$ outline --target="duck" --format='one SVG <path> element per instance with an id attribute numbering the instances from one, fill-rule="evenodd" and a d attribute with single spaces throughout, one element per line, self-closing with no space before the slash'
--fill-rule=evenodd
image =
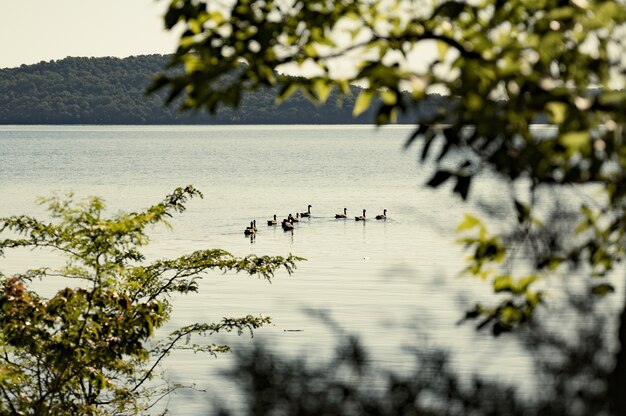
<path id="1" fill-rule="evenodd" d="M 308 207 L 307 212 L 301 213 L 300 212 L 300 217 L 310 217 L 310 212 L 311 214 L 310 210 L 312 206 L 313 205 L 308 205 Z"/>
<path id="2" fill-rule="evenodd" d="M 376 216 L 376 219 L 379 220 L 386 220 L 386 214 L 387 210 L 385 209 L 384 208 L 383 214 L 379 215 Z"/>
<path id="3" fill-rule="evenodd" d="M 256 230 L 254 226 L 254 222 L 251 222 L 249 227 L 246 228 L 244 232 L 244 235 L 254 235 L 256 232 Z"/>
<path id="4" fill-rule="evenodd" d="M 277 224 L 277 217 L 275 213 L 272 220 L 268 220 L 267 222 L 268 226 L 278 225 Z"/>
<path id="5" fill-rule="evenodd" d="M 343 213 L 344 214 L 336 214 L 335 217 L 337 219 L 343 219 L 347 218 L 347 208 L 344 208 Z"/>
<path id="6" fill-rule="evenodd" d="M 299 217 L 300 215 L 301 214 L 297 213 L 295 218 L 291 215 L 293 214 L 289 214 L 288 219 L 292 224 L 295 222 L 299 222 Z"/>
<path id="7" fill-rule="evenodd" d="M 366 219 L 366 214 L 365 216 L 366 211 L 367 210 L 363 209 L 363 215 L 361 216 L 355 216 L 355 220 L 358 221 L 365 221 Z"/>
<path id="8" fill-rule="evenodd" d="M 290 231 L 294 229 L 294 227 L 292 223 L 289 220 L 285 219 L 284 218 L 281 225 L 284 231 Z"/>

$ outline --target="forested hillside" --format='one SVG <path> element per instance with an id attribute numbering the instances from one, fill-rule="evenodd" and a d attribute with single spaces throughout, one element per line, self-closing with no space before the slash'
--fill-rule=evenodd
<path id="1" fill-rule="evenodd" d="M 265 91 L 260 91 L 245 99 L 238 110 L 223 108 L 215 115 L 200 113 L 180 113 L 176 105 L 165 107 L 163 97 L 155 94 L 146 96 L 145 91 L 154 76 L 165 67 L 169 57 L 161 55 L 148 55 L 125 58 L 70 58 L 14 68 L 0 69 L 0 124 L 273 124 L 364 123 L 373 121 L 372 113 L 366 113 L 355 119 L 350 115 L 355 97 L 345 99 L 341 108 L 337 110 L 333 96 L 328 100 L 329 104 L 317 107 L 301 94 L 295 94 L 278 107 L 274 103 L 275 94 Z M 442 97 L 436 96 L 429 99 L 432 104 L 442 101 Z M 415 117 L 405 116 L 400 121 L 411 122 Z M 434 105 L 424 106 L 424 111 L 434 111 Z"/>

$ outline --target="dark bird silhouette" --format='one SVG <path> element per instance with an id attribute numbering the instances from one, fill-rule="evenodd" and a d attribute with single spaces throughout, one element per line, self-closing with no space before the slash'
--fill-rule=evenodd
<path id="1" fill-rule="evenodd" d="M 282 223 L 281 225 L 284 231 L 289 231 L 294 229 L 293 223 L 286 219 L 283 219 Z"/>
<path id="2" fill-rule="evenodd" d="M 336 214 L 335 217 L 337 219 L 343 219 L 347 218 L 347 208 L 344 208 L 344 210 L 343 214 Z"/>
<path id="3" fill-rule="evenodd" d="M 267 222 L 268 226 L 277 225 L 277 221 L 276 214 L 274 214 L 273 219 L 274 220 L 268 220 Z"/>
<path id="4" fill-rule="evenodd" d="M 366 219 L 366 214 L 365 216 L 366 211 L 367 210 L 363 209 L 363 215 L 361 216 L 355 216 L 355 220 L 358 221 L 365 221 Z"/>
<path id="5" fill-rule="evenodd" d="M 301 213 L 300 212 L 300 217 L 310 217 L 311 212 L 310 212 L 312 205 L 308 205 L 308 207 L 307 212 Z"/>
<path id="6" fill-rule="evenodd" d="M 385 209 L 384 208 L 383 214 L 379 215 L 376 216 L 376 219 L 379 220 L 386 220 L 386 214 L 387 210 Z"/>
<path id="7" fill-rule="evenodd" d="M 244 232 L 245 235 L 252 235 L 256 233 L 256 230 L 254 226 L 254 222 L 251 222 L 249 227 L 246 228 Z"/>

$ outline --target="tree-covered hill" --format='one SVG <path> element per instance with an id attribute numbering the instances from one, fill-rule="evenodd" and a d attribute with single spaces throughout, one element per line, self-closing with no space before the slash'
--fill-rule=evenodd
<path id="1" fill-rule="evenodd" d="M 145 91 L 156 74 L 163 70 L 170 57 L 161 55 L 147 55 L 121 59 L 112 57 L 98 58 L 69 58 L 13 68 L 0 69 L 0 124 L 187 124 L 275 124 L 361 123 L 370 122 L 373 118 L 371 113 L 366 113 L 355 119 L 350 115 L 355 97 L 345 98 L 342 107 L 338 109 L 332 95 L 325 106 L 316 106 L 301 94 L 295 94 L 278 107 L 274 103 L 275 92 L 260 91 L 245 99 L 238 110 L 223 108 L 215 115 L 200 113 L 179 113 L 177 105 L 165 106 L 162 95 L 146 95 Z M 400 121 L 413 122 L 415 117 L 405 116 Z M 441 101 L 441 97 L 432 97 L 431 101 Z"/>

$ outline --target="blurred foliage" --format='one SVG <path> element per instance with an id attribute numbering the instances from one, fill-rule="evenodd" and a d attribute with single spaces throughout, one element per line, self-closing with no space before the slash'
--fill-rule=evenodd
<path id="1" fill-rule="evenodd" d="M 0 124 L 308 124 L 336 124 L 371 123 L 371 111 L 356 119 L 351 116 L 351 109 L 359 90 L 355 86 L 353 95 L 342 98 L 343 106 L 339 109 L 334 105 L 316 105 L 299 92 L 280 105 L 275 104 L 276 89 L 264 88 L 243 99 L 238 110 L 226 109 L 214 115 L 178 111 L 177 105 L 164 106 L 162 95 L 146 95 L 146 90 L 157 73 L 163 69 L 170 57 L 157 55 L 131 57 L 122 59 L 110 57 L 100 58 L 69 58 L 13 68 L 0 69 Z M 447 100 L 439 95 L 432 95 L 417 112 L 434 112 L 439 107 L 445 106 Z M 415 117 L 407 115 L 402 121 L 412 123 Z"/>
<path id="2" fill-rule="evenodd" d="M 223 415 L 232 414 L 267 415 L 412 415 L 419 416 L 456 415 L 526 415 L 526 407 L 516 396 L 514 388 L 478 379 L 465 383 L 449 363 L 447 354 L 440 351 L 416 351 L 415 372 L 405 375 L 390 374 L 372 365 L 362 344 L 355 337 L 350 337 L 337 347 L 334 358 L 324 363 L 313 363 L 301 358 L 290 359 L 277 355 L 258 343 L 253 350 L 239 350 L 236 354 L 236 364 L 228 375 L 242 391 L 244 411 L 225 406 L 214 413 Z M 407 370 L 413 365 L 407 362 Z"/>
<path id="3" fill-rule="evenodd" d="M 603 193 L 590 204 L 579 206 L 583 218 L 577 231 L 585 237 L 567 253 L 542 253 L 529 274 L 518 275 L 505 268 L 510 251 L 498 233 L 489 234 L 477 218 L 478 235 L 464 239 L 473 252 L 468 271 L 491 280 L 495 291 L 512 295 L 495 308 L 479 306 L 467 314 L 471 318 L 482 318 L 480 327 L 492 327 L 496 334 L 528 321 L 543 297 L 533 288 L 542 276 L 565 270 L 566 266 L 586 264 L 598 282 L 592 293 L 601 295 L 613 292 L 607 276 L 623 258 L 626 197 L 626 149 L 623 132 L 626 115 L 626 93 L 623 89 L 626 5 L 621 1 L 561 0 L 412 1 L 390 0 L 328 2 L 319 0 L 286 2 L 239 0 L 227 4 L 189 0 L 171 0 L 164 19 L 167 27 L 180 32 L 179 45 L 168 66 L 182 72 L 160 75 L 151 89 L 168 92 L 168 100 L 180 99 L 184 109 L 205 109 L 212 113 L 240 105 L 246 94 L 266 87 L 279 88 L 278 102 L 299 91 L 317 103 L 329 102 L 331 92 L 350 96 L 352 84 L 365 85 L 354 103 L 353 112 L 356 116 L 373 107 L 377 124 L 393 122 L 401 114 L 416 108 L 432 92 L 439 91 L 451 98 L 439 111 L 417 114 L 415 130 L 406 143 L 419 147 L 421 161 L 432 163 L 436 169 L 426 185 L 437 188 L 451 183 L 453 192 L 466 200 L 476 177 L 485 172 L 507 181 L 515 191 L 501 201 L 514 207 L 515 227 L 527 234 L 543 225 L 534 213 L 534 192 L 560 185 L 599 183 Z M 545 120 L 553 127 L 552 134 L 539 135 L 531 126 Z M 298 70 L 309 75 L 297 78 L 279 75 L 283 69 Z"/>
<path id="4" fill-rule="evenodd" d="M 505 415 L 544 416 L 568 416 L 609 415 L 607 389 L 611 368 L 610 351 L 612 347 L 605 313 L 596 306 L 597 299 L 571 291 L 556 312 L 561 318 L 555 327 L 536 322 L 514 334 L 530 353 L 532 365 L 524 375 L 514 375 L 533 382 L 525 390 L 503 381 L 514 374 L 511 368 L 503 369 L 498 380 L 462 373 L 448 354 L 441 350 L 424 347 L 420 341 L 410 351 L 402 370 L 393 373 L 381 366 L 381 361 L 371 359 L 365 346 L 355 337 L 340 331 L 336 334 L 338 341 L 334 356 L 327 360 L 309 355 L 309 359 L 273 352 L 258 340 L 253 347 L 236 349 L 234 366 L 226 373 L 236 387 L 239 400 L 227 403 L 213 402 L 213 414 L 284 415 L 345 415 L 496 416 Z"/>
<path id="5" fill-rule="evenodd" d="M 140 212 L 119 213 L 107 218 L 104 202 L 96 197 L 77 202 L 72 195 L 42 199 L 41 203 L 46 204 L 53 221 L 49 222 L 23 215 L 0 219 L 0 253 L 19 248 L 52 250 L 68 258 L 64 267 L 31 269 L 11 277 L 0 275 L 0 414 L 67 415 L 142 414 L 156 401 L 178 387 L 152 381 L 165 358 L 175 349 L 183 348 L 215 355 L 229 350 L 228 346 L 194 342 L 195 336 L 227 331 L 250 331 L 270 322 L 270 318 L 262 316 L 226 318 L 217 323 L 198 323 L 179 328 L 155 340 L 155 331 L 168 323 L 172 309 L 171 297 L 198 291 L 198 280 L 209 270 L 241 272 L 269 280 L 277 269 L 284 268 L 291 274 L 300 258 L 291 255 L 286 258 L 250 255 L 240 259 L 223 250 L 202 250 L 171 260 L 160 260 L 147 264 L 139 248 L 148 243 L 147 227 L 157 224 L 166 224 L 169 217 L 185 210 L 185 204 L 190 198 L 203 196 L 198 190 L 189 186 L 177 189 L 160 203 Z M 48 299 L 32 288 L 34 280 L 45 280 L 67 285 Z"/>

